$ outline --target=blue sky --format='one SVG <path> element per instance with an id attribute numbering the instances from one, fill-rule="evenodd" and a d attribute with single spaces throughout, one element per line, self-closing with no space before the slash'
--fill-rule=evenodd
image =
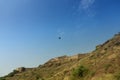
<path id="1" fill-rule="evenodd" d="M 95 46 L 102 43 L 120 31 L 120 1 L 118 0 L 0 0 L 0 56 L 0 76 L 7 74 L 17 67 L 25 66 L 26 67 L 35 67 L 39 65 L 40 64 L 42 64 L 51 58 L 58 56 L 65 55 L 73 55 L 79 53 L 84 53 L 89 52 L 95 49 Z M 60 40 L 58 39 L 59 36 L 63 38 Z"/>

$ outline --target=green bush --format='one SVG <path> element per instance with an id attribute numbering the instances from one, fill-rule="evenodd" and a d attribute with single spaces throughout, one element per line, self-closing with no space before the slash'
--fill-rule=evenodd
<path id="1" fill-rule="evenodd" d="M 120 44 L 120 42 L 115 43 L 116 46 L 119 46 Z"/>
<path id="2" fill-rule="evenodd" d="M 95 71 L 91 71 L 90 74 L 91 78 L 92 77 L 94 76 L 96 72 Z"/>
<path id="3" fill-rule="evenodd" d="M 0 80 L 5 80 L 5 78 L 1 77 L 0 76 Z"/>
<path id="4" fill-rule="evenodd" d="M 105 64 L 104 67 L 105 67 L 105 71 L 106 71 L 113 65 L 109 64 Z"/>
<path id="5" fill-rule="evenodd" d="M 115 78 L 116 80 L 120 80 L 120 72 L 116 74 L 115 73 Z"/>
<path id="6" fill-rule="evenodd" d="M 12 77 L 19 72 L 15 70 L 14 71 L 10 73 L 5 77 Z"/>
<path id="7" fill-rule="evenodd" d="M 84 77 L 88 74 L 89 70 L 85 67 L 83 66 L 79 66 L 77 69 L 73 70 L 72 74 L 74 78 L 75 77 L 80 78 Z"/>
<path id="8" fill-rule="evenodd" d="M 38 78 L 40 79 L 36 79 L 39 80 L 45 80 L 41 78 Z"/>

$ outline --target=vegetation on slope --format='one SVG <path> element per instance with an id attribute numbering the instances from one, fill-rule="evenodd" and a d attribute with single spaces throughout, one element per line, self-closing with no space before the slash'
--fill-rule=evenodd
<path id="1" fill-rule="evenodd" d="M 54 58 L 50 60 L 44 64 L 38 67 L 34 68 L 19 72 L 13 72 L 3 78 L 0 79 L 3 80 L 1 79 L 6 80 L 120 80 L 120 34 L 116 34 L 113 38 L 105 42 L 104 44 L 98 45 L 94 51 L 90 53 L 84 54 L 80 54 L 73 56 L 64 56 L 56 58 Z"/>

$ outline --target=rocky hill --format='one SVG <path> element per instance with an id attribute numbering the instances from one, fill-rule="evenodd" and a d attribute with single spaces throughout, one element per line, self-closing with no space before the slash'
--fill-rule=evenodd
<path id="1" fill-rule="evenodd" d="M 55 58 L 52 59 L 47 62 L 46 63 L 35 68 L 25 68 L 23 67 L 16 69 L 12 72 L 6 76 L 1 78 L 1 80 L 120 80 L 120 33 L 119 33 L 115 35 L 115 36 L 104 43 L 97 46 L 96 45 L 96 49 L 93 52 L 84 54 L 79 54 L 72 56 L 63 56 Z"/>

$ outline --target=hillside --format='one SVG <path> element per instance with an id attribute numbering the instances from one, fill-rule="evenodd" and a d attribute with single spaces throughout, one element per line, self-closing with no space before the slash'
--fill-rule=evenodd
<path id="1" fill-rule="evenodd" d="M 120 35 L 119 33 L 115 35 L 115 36 L 104 43 L 100 45 L 96 46 L 96 49 L 90 53 L 80 54 L 79 54 L 72 56 L 63 56 L 55 58 L 52 59 L 47 62 L 46 63 L 35 68 L 25 68 L 23 67 L 16 69 L 11 73 L 1 79 L 2 80 L 120 80 Z"/>

